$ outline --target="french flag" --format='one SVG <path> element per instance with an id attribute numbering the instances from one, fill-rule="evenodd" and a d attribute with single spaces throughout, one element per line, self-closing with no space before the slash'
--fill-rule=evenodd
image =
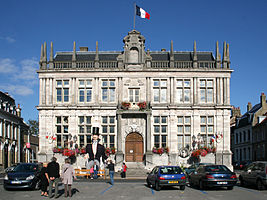
<path id="1" fill-rule="evenodd" d="M 138 6 L 136 6 L 136 15 L 140 16 L 141 18 L 145 18 L 150 19 L 150 14 L 148 13 L 143 9 Z"/>

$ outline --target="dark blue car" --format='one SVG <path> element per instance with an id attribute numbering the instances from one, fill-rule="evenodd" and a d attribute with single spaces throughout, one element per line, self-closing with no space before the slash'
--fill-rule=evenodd
<path id="1" fill-rule="evenodd" d="M 40 171 L 40 167 L 38 164 L 32 163 L 22 163 L 20 164 L 19 164 L 11 171 L 6 174 L 4 178 L 4 188 L 7 189 L 14 189 L 25 188 L 34 189 L 38 187 L 39 180 L 38 176 Z"/>
<path id="2" fill-rule="evenodd" d="M 201 189 L 203 189 L 206 187 L 227 187 L 228 190 L 232 190 L 237 181 L 237 178 L 236 174 L 223 165 L 209 165 L 205 166 L 199 166 L 196 170 L 196 171 L 190 174 L 188 179 L 191 186 L 197 186 Z"/>
<path id="3" fill-rule="evenodd" d="M 182 170 L 179 166 L 157 166 L 153 168 L 153 169 L 149 174 L 148 172 L 147 181 L 147 185 L 150 187 L 154 186 L 157 191 L 159 191 L 160 190 L 162 186 L 179 186 L 181 190 L 184 190 L 185 189 L 186 181 L 186 177 Z"/>

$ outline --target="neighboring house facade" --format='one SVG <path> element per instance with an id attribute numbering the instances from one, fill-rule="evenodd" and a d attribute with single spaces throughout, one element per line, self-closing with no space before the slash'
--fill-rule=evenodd
<path id="1" fill-rule="evenodd" d="M 254 160 L 253 155 L 255 155 L 254 151 L 253 150 L 253 144 L 255 137 L 254 127 L 263 119 L 265 118 L 265 114 L 267 111 L 266 95 L 263 92 L 260 97 L 260 103 L 252 107 L 252 104 L 249 102 L 247 106 L 247 112 L 239 118 L 237 118 L 236 125 L 234 129 L 234 141 L 232 150 L 234 154 L 234 162 L 250 161 Z"/>
<path id="2" fill-rule="evenodd" d="M 124 50 L 115 52 L 107 51 L 98 51 L 98 42 L 95 51 L 90 51 L 85 47 L 80 47 L 80 51 L 76 51 L 76 42 L 72 52 L 58 52 L 54 55 L 52 42 L 51 44 L 49 61 L 47 58 L 46 42 L 41 49 L 40 68 L 38 72 L 40 83 L 39 109 L 39 161 L 48 161 L 54 154 L 52 150 L 54 147 L 69 148 L 76 146 L 80 148 L 91 142 L 92 127 L 100 127 L 101 142 L 107 147 L 116 149 L 116 164 L 121 165 L 122 161 L 131 162 L 143 162 L 147 166 L 152 166 L 160 164 L 189 164 L 189 156 L 196 143 L 196 137 L 199 146 L 216 146 L 217 150 L 209 162 L 222 163 L 231 167 L 230 134 L 230 80 L 231 74 L 229 54 L 229 45 L 224 42 L 223 59 L 221 59 L 217 42 L 215 58 L 212 52 L 198 52 L 194 42 L 194 50 L 190 52 L 180 52 L 174 51 L 172 41 L 170 51 L 145 51 L 145 38 L 138 31 L 133 30 L 123 39 L 124 45 Z M 152 152 L 153 147 L 158 150 L 162 148 L 169 152 L 160 156 Z M 216 135 L 224 136 L 214 144 L 210 142 Z M 84 158 L 80 157 L 77 162 L 84 166 Z"/>
<path id="3" fill-rule="evenodd" d="M 267 159 L 267 113 L 266 111 L 265 116 L 260 117 L 258 123 L 252 128 L 253 134 L 253 153 L 252 157 L 253 161 L 266 161 Z"/>
<path id="4" fill-rule="evenodd" d="M 22 161 L 23 159 L 23 139 L 22 135 L 27 133 L 29 128 L 27 124 L 23 120 L 21 117 L 21 110 L 20 105 L 16 106 L 15 101 L 11 96 L 6 93 L 0 92 L 0 168 L 4 169 L 5 168 L 13 165 Z"/>

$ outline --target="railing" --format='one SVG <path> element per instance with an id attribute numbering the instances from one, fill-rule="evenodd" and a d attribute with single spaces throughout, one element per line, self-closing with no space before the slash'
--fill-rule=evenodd
<path id="1" fill-rule="evenodd" d="M 198 68 L 215 68 L 215 62 L 204 62 L 198 61 Z"/>
<path id="2" fill-rule="evenodd" d="M 193 66 L 192 67 L 192 62 L 174 62 L 174 68 L 192 68 Z"/>
<path id="3" fill-rule="evenodd" d="M 54 64 L 54 68 L 59 69 L 72 68 L 72 63 L 70 62 L 57 62 L 55 63 Z"/>
<path id="4" fill-rule="evenodd" d="M 151 63 L 151 67 L 154 68 L 169 68 L 169 61 L 152 61 Z"/>
<path id="5" fill-rule="evenodd" d="M 95 64 L 94 66 L 94 62 L 77 62 L 76 64 L 76 68 L 94 68 Z"/>
<path id="6" fill-rule="evenodd" d="M 108 61 L 104 62 L 103 61 L 99 62 L 99 68 L 117 68 L 117 62 L 115 61 L 116 62 L 112 61 Z"/>

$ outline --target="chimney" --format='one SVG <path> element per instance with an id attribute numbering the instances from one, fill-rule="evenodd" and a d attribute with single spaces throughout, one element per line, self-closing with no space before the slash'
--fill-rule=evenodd
<path id="1" fill-rule="evenodd" d="M 84 52 L 88 51 L 88 47 L 79 47 L 80 51 Z"/>
<path id="2" fill-rule="evenodd" d="M 232 117 L 241 117 L 241 112 L 240 107 L 232 107 Z"/>
<path id="3" fill-rule="evenodd" d="M 16 110 L 17 112 L 17 116 L 20 117 L 21 117 L 21 111 L 20 104 L 18 104 L 18 106 Z"/>
<path id="4" fill-rule="evenodd" d="M 247 112 L 248 112 L 252 109 L 252 105 L 251 102 L 248 102 L 247 107 Z"/>
<path id="5" fill-rule="evenodd" d="M 264 93 L 261 93 L 260 101 L 262 109 L 265 109 L 263 110 L 267 109 L 266 96 Z"/>

